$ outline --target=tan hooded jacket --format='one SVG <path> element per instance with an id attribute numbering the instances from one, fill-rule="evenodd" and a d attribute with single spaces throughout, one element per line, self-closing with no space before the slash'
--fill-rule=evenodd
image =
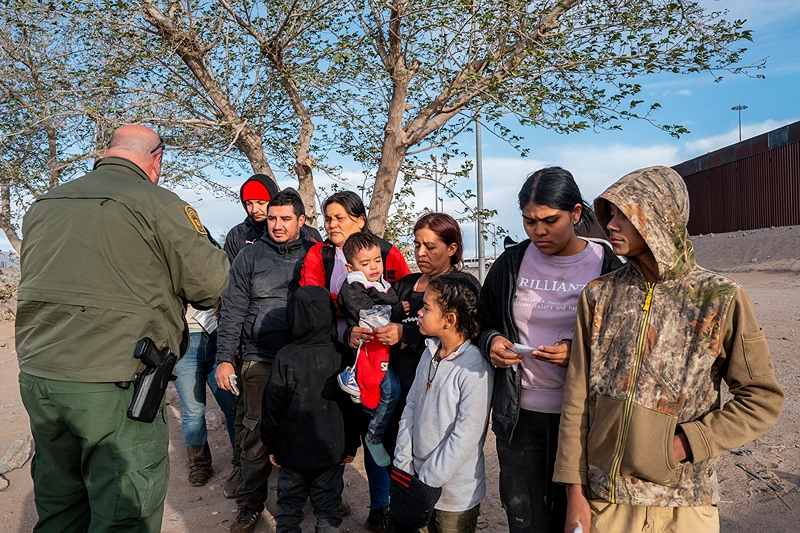
<path id="1" fill-rule="evenodd" d="M 697 266 L 686 226 L 689 214 L 688 194 L 682 178 L 669 167 L 650 167 L 630 173 L 609 188 L 595 201 L 596 215 L 603 229 L 611 219 L 609 203 L 613 203 L 627 216 L 645 240 L 657 260 L 660 273 L 656 283 L 647 283 L 635 259 L 620 269 L 588 284 L 580 299 L 563 404 L 557 460 L 553 480 L 559 483 L 588 485 L 596 496 L 612 503 L 664 507 L 709 505 L 718 502 L 718 485 L 711 459 L 758 437 L 777 422 L 783 403 L 783 393 L 777 382 L 763 331 L 759 328 L 749 298 L 735 281 Z M 674 464 L 672 438 L 679 430 L 686 434 L 691 448 L 690 461 Z M 724 379 L 735 398 L 720 408 L 720 381 Z"/>

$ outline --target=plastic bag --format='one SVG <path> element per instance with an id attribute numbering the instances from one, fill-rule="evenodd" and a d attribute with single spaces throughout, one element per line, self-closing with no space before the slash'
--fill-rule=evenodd
<path id="1" fill-rule="evenodd" d="M 365 328 L 374 329 L 390 324 L 392 307 L 381 303 L 380 305 L 374 305 L 368 309 L 363 309 L 359 311 L 359 326 Z"/>

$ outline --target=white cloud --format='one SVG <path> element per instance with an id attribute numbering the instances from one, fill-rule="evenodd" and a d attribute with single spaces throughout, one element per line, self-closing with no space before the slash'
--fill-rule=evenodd
<path id="1" fill-rule="evenodd" d="M 682 159 L 689 159 L 724 147 L 739 142 L 738 124 L 728 131 L 722 134 L 694 140 L 690 140 L 685 143 L 685 157 Z M 754 137 L 781 127 L 794 122 L 793 119 L 778 120 L 771 119 L 761 122 L 748 124 L 742 123 L 742 140 Z"/>
<path id="2" fill-rule="evenodd" d="M 692 91 L 687 89 L 681 89 L 679 90 L 674 91 L 670 90 L 667 90 L 661 93 L 661 97 L 665 97 L 673 95 L 680 96 L 690 96 L 692 95 Z"/>
<path id="3" fill-rule="evenodd" d="M 729 20 L 736 19 L 747 19 L 748 23 L 745 27 L 754 28 L 763 28 L 784 22 L 795 13 L 800 13 L 800 4 L 795 0 L 772 0 L 766 9 L 763 3 L 750 0 L 699 0 L 700 5 L 710 11 L 718 11 L 727 10 L 728 14 L 725 18 Z"/>
<path id="4" fill-rule="evenodd" d="M 772 77 L 795 74 L 800 72 L 800 62 L 791 62 L 782 64 L 778 63 L 779 66 L 775 67 L 773 63 L 769 63 L 775 68 L 769 69 L 769 75 Z"/>
<path id="5" fill-rule="evenodd" d="M 681 161 L 680 147 L 667 145 L 637 146 L 622 144 L 574 147 L 565 145 L 543 146 L 536 151 L 537 155 L 547 154 L 547 158 L 499 158 L 485 157 L 483 161 L 484 189 L 484 207 L 498 212 L 493 221 L 518 239 L 525 237 L 516 200 L 521 186 L 529 174 L 543 167 L 556 165 L 568 169 L 573 173 L 584 197 L 589 203 L 612 183 L 627 173 L 642 167 L 657 165 L 672 165 Z M 433 207 L 433 185 L 428 182 L 418 182 L 414 184 L 415 200 L 415 209 L 420 210 L 424 207 Z M 476 231 L 474 223 L 467 222 L 462 225 L 466 254 L 469 258 L 475 256 L 475 239 Z M 456 217 L 464 217 L 462 207 L 455 199 L 445 198 L 445 211 Z M 474 170 L 468 179 L 463 180 L 460 189 L 476 190 L 476 180 Z M 487 245 L 487 254 L 493 253 L 490 241 Z M 474 207 L 476 199 L 472 198 L 469 202 Z"/>

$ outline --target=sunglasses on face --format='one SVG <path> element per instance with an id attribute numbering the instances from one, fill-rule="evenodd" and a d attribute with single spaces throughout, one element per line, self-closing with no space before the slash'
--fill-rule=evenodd
<path id="1" fill-rule="evenodd" d="M 154 149 L 150 151 L 150 154 L 155 154 L 159 149 L 163 149 L 165 146 L 165 141 L 159 137 L 160 142 L 159 143 Z"/>

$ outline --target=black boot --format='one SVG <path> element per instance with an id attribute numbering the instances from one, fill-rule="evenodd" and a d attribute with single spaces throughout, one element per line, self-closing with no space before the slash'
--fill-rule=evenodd
<path id="1" fill-rule="evenodd" d="M 385 533 L 386 531 L 388 519 L 388 506 L 378 509 L 370 509 L 369 514 L 364 526 L 368 530 L 377 533 Z"/>

